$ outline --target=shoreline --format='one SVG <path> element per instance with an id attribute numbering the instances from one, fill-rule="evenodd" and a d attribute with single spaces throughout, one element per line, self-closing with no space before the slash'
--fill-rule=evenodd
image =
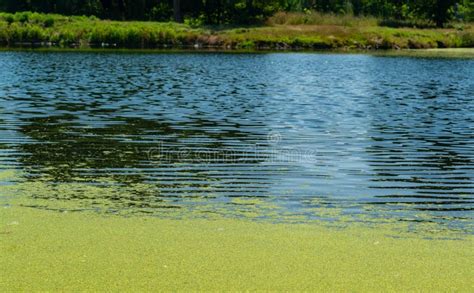
<path id="1" fill-rule="evenodd" d="M 118 21 L 103 20 L 84 16 L 66 16 L 35 13 L 26 16 L 26 20 L 11 14 L 0 14 L 0 47 L 32 46 L 85 49 L 93 48 L 134 49 L 191 49 L 250 50 L 289 51 L 294 50 L 360 50 L 377 51 L 382 50 L 449 48 L 474 48 L 474 25 L 468 23 L 459 28 L 395 28 L 365 23 L 358 19 L 354 19 L 353 23 L 347 25 L 335 24 L 301 24 L 297 25 L 283 24 L 271 24 L 255 26 L 241 26 L 227 27 L 199 26 L 170 22 Z"/>
<path id="2" fill-rule="evenodd" d="M 0 42 L 0 50 L 31 49 L 70 50 L 121 50 L 154 51 L 207 51 L 230 52 L 242 51 L 269 52 L 384 52 L 424 50 L 459 50 L 474 49 L 474 46 L 443 46 L 439 47 L 435 45 L 411 46 L 400 47 L 395 44 L 385 45 L 381 47 L 363 46 L 339 46 L 315 44 L 303 45 L 289 45 L 283 42 L 274 42 L 264 43 L 263 45 L 255 44 L 248 46 L 244 46 L 240 44 L 217 45 L 194 43 L 196 44 L 159 44 L 153 47 L 134 45 L 133 44 L 124 46 L 115 43 L 111 44 L 107 43 L 97 44 L 89 43 L 85 44 L 73 43 L 65 46 L 59 43 L 43 42 L 15 42 L 11 44 Z"/>
<path id="3" fill-rule="evenodd" d="M 290 54 L 294 53 L 299 54 L 346 54 L 363 55 L 385 57 L 402 57 L 425 58 L 443 58 L 466 59 L 474 59 L 474 48 L 454 48 L 432 49 L 410 49 L 388 50 L 337 49 L 319 50 L 302 49 L 296 50 L 269 50 L 247 49 L 192 48 L 173 48 L 151 49 L 104 48 L 72 48 L 50 47 L 0 47 L 0 53 L 5 52 L 26 52 L 49 53 L 82 53 L 125 54 Z"/>

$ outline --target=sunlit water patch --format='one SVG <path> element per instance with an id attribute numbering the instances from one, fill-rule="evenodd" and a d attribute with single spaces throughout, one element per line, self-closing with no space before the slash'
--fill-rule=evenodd
<path id="1" fill-rule="evenodd" d="M 157 215 L 182 214 L 242 216 L 260 218 L 307 220 L 333 220 L 339 217 L 433 223 L 452 229 L 472 231 L 474 200 L 474 59 L 397 58 L 362 55 L 302 54 L 123 54 L 77 53 L 25 53 L 1 52 L 0 57 L 0 164 L 4 171 L 0 177 L 0 193 L 5 204 L 14 197 L 33 207 L 63 210 L 94 210 L 115 213 L 143 213 Z"/>

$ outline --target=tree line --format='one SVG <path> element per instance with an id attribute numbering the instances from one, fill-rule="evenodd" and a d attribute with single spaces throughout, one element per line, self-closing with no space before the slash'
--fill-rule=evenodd
<path id="1" fill-rule="evenodd" d="M 451 19 L 470 21 L 474 20 L 474 0 L 0 0 L 0 10 L 7 12 L 30 11 L 71 15 L 93 15 L 104 19 L 127 20 L 145 20 L 166 21 L 173 20 L 181 22 L 185 19 L 193 20 L 205 24 L 247 24 L 260 23 L 273 14 L 279 11 L 298 11 L 302 12 L 315 11 L 324 13 L 351 14 L 358 16 L 374 16 L 386 19 L 404 20 L 417 19 L 430 20 L 438 26 L 442 26 Z"/>

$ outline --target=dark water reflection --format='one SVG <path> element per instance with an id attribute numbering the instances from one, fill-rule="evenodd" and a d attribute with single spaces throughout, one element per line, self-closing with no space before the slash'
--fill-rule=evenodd
<path id="1" fill-rule="evenodd" d="M 43 180 L 49 182 L 95 182 L 102 178 L 122 184 L 144 183 L 158 189 L 157 198 L 173 198 L 174 206 L 179 208 L 182 197 L 197 196 L 224 203 L 234 198 L 260 198 L 277 203 L 290 213 L 299 213 L 312 205 L 342 207 L 349 213 L 363 213 L 366 208 L 381 213 L 395 212 L 400 219 L 412 219 L 411 215 L 425 212 L 425 219 L 450 223 L 471 223 L 474 204 L 474 60 L 391 58 L 359 55 L 273 54 L 181 54 L 15 53 L 0 53 L 0 164 L 2 168 L 23 170 L 29 180 Z"/>

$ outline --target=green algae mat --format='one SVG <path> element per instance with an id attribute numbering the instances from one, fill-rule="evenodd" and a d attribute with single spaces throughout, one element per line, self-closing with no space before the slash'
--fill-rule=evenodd
<path id="1" fill-rule="evenodd" d="M 0 214 L 0 291 L 143 291 L 147 290 L 184 291 L 196 290 L 209 291 L 225 290 L 316 291 L 439 291 L 473 292 L 474 286 L 474 240 L 472 236 L 456 238 L 430 237 L 407 232 L 396 232 L 390 227 L 368 227 L 353 225 L 337 229 L 316 224 L 277 224 L 234 219 L 201 219 L 177 220 L 146 217 L 127 217 L 104 215 L 93 213 L 66 213 L 28 208 L 13 204 L 2 207 Z"/>

